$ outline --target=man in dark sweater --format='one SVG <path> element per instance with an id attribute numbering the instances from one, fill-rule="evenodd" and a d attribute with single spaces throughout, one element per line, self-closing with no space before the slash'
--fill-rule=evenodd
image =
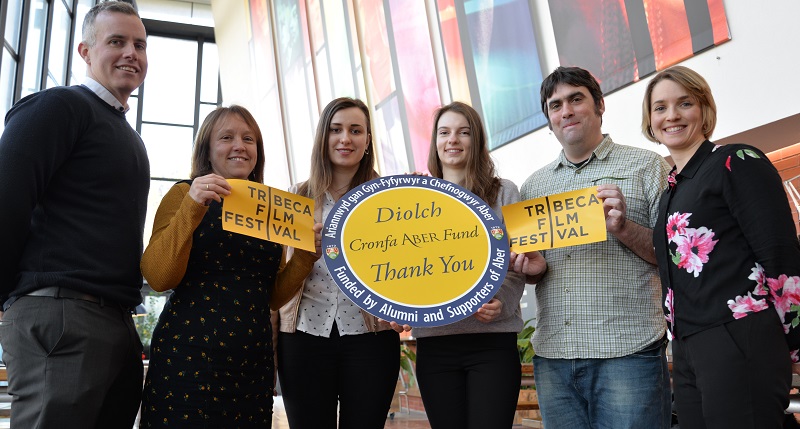
<path id="1" fill-rule="evenodd" d="M 108 1 L 91 8 L 83 23 L 83 40 L 77 50 L 87 65 L 86 85 L 52 88 L 23 98 L 6 114 L 6 127 L 0 139 L 0 199 L 5 203 L 0 215 L 0 302 L 4 302 L 0 323 L 0 336 L 9 378 L 9 392 L 12 396 L 11 425 L 20 428 L 131 428 L 137 414 L 142 383 L 141 345 L 130 312 L 140 302 L 142 237 L 149 187 L 149 163 L 143 142 L 125 119 L 130 94 L 143 82 L 147 69 L 145 28 L 135 9 L 125 2 Z"/>

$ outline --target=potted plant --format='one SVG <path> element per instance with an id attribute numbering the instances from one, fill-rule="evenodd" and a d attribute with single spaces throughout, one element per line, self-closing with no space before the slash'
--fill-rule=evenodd
<path id="1" fill-rule="evenodd" d="M 519 394 L 514 424 L 521 424 L 523 419 L 536 419 L 540 417 L 538 409 L 538 399 L 533 380 L 533 365 L 532 361 L 535 354 L 533 347 L 530 340 L 535 330 L 534 319 L 525 320 L 522 330 L 517 334 L 517 347 L 521 364 L 522 378 L 522 383 Z"/>
<path id="2" fill-rule="evenodd" d="M 533 324 L 534 318 L 525 321 L 522 330 L 518 333 L 517 340 L 517 346 L 523 375 L 532 376 L 533 374 L 533 367 L 532 360 L 535 353 L 530 340 L 535 330 L 535 326 Z"/>
<path id="3" fill-rule="evenodd" d="M 408 387 L 415 386 L 416 383 L 414 366 L 416 361 L 416 355 L 414 351 L 409 348 L 407 344 L 401 344 L 401 351 L 400 366 L 403 371 L 407 374 L 408 380 Z"/>

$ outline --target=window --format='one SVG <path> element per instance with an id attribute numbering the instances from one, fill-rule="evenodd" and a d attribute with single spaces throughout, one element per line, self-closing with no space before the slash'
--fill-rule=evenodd
<path id="1" fill-rule="evenodd" d="M 21 98 L 45 88 L 66 84 L 72 81 L 74 73 L 69 66 L 77 55 L 77 45 L 81 38 L 79 33 L 83 18 L 90 7 L 94 4 L 94 0 L 17 0 L 5 2 L 0 7 L 0 31 L 3 35 L 2 54 L 0 58 L 0 115 L 4 116 L 13 104 Z M 5 126 L 0 122 L 0 133 Z"/>
<path id="2" fill-rule="evenodd" d="M 131 124 L 141 135 L 147 149 L 151 170 L 151 182 L 144 238 L 145 246 L 149 242 L 155 213 L 161 200 L 175 182 L 189 178 L 194 137 L 206 116 L 222 103 L 219 79 L 219 62 L 212 28 L 186 24 L 143 19 L 148 35 L 148 73 L 144 83 L 129 99 L 130 109 L 126 116 Z"/>

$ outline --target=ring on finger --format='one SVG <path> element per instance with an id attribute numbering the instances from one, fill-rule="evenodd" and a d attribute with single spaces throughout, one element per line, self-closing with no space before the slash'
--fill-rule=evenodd
<path id="1" fill-rule="evenodd" d="M 209 190 L 209 184 L 206 184 L 206 190 Z"/>

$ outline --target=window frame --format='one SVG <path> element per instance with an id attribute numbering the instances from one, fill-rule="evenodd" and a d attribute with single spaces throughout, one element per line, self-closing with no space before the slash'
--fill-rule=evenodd
<path id="1" fill-rule="evenodd" d="M 35 78 L 36 86 L 34 93 L 47 88 L 48 75 L 50 74 L 49 65 L 49 58 L 53 40 L 54 19 L 54 10 L 57 2 L 63 4 L 70 19 L 69 33 L 67 40 L 66 66 L 63 72 L 63 76 L 59 77 L 65 86 L 69 85 L 72 75 L 72 65 L 76 57 L 73 47 L 78 26 L 77 13 L 81 0 L 43 0 L 47 8 L 43 35 L 44 43 L 42 55 L 36 59 L 41 62 L 41 70 Z M 13 73 L 13 79 L 11 95 L 12 105 L 22 99 L 23 79 L 26 66 L 32 66 L 26 63 L 26 54 L 29 47 L 28 39 L 30 22 L 33 0 L 22 0 L 18 37 L 19 41 L 16 51 L 11 45 L 5 36 L 10 1 L 2 2 L 0 6 L 0 32 L 2 36 L 2 51 L 0 51 L 0 70 L 2 70 L 3 62 L 3 54 L 7 51 L 16 63 L 16 68 Z M 0 106 L 0 112 L 5 113 L 5 106 Z M 91 6 L 97 4 L 97 0 L 91 0 Z M 135 2 L 131 0 L 122 0 L 135 5 Z"/>

